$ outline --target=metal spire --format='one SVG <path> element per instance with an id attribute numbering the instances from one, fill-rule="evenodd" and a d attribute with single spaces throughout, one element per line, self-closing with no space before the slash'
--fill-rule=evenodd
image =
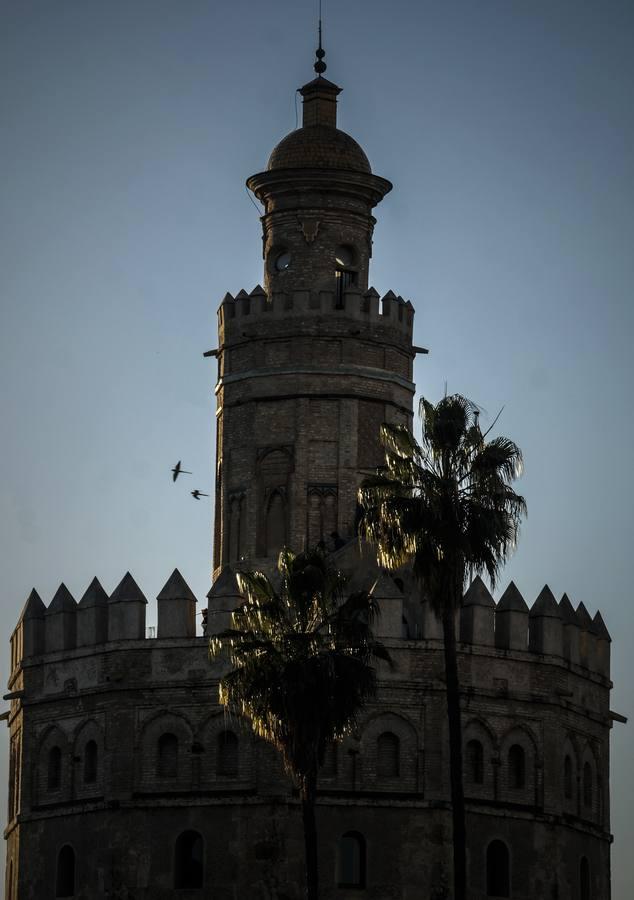
<path id="1" fill-rule="evenodd" d="M 319 45 L 316 51 L 316 61 L 313 68 L 320 77 L 327 68 L 326 64 L 323 60 L 325 56 L 325 52 L 322 47 L 322 27 L 321 4 L 321 0 L 319 0 L 319 24 L 318 28 L 319 36 Z"/>

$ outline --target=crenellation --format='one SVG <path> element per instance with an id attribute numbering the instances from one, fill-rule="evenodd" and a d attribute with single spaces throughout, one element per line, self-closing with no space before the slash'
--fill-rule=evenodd
<path id="1" fill-rule="evenodd" d="M 77 647 L 94 645 L 106 642 L 108 638 L 108 595 L 95 576 L 91 582 L 78 604 L 77 615 Z"/>
<path id="2" fill-rule="evenodd" d="M 463 597 L 460 618 L 460 642 L 484 646 L 494 646 L 495 642 L 494 622 L 495 610 L 495 603 L 489 591 L 479 575 L 476 576 Z"/>
<path id="3" fill-rule="evenodd" d="M 45 613 L 45 653 L 54 652 L 60 650 L 72 650 L 76 645 L 77 623 L 77 603 L 63 582 L 58 589 Z"/>
<path id="4" fill-rule="evenodd" d="M 16 665 L 22 659 L 38 656 L 44 652 L 45 646 L 45 620 L 46 608 L 37 591 L 33 589 L 29 595 L 15 630 L 20 633 L 14 655 L 14 661 Z"/>
<path id="5" fill-rule="evenodd" d="M 218 316 L 221 346 L 231 340 L 244 337 L 243 329 L 247 319 L 254 325 L 260 320 L 271 321 L 289 317 L 293 318 L 320 317 L 319 327 L 327 332 L 341 319 L 370 323 L 390 328 L 399 341 L 403 341 L 410 346 L 413 327 L 414 311 L 413 305 L 390 290 L 381 299 L 374 287 L 365 292 L 356 285 L 349 285 L 338 300 L 336 294 L 330 290 L 297 290 L 290 292 L 275 291 L 268 296 L 258 284 L 249 294 L 242 288 L 235 297 L 227 292 L 218 309 Z M 333 316 L 331 322 L 327 323 L 320 318 L 326 315 Z"/>
<path id="6" fill-rule="evenodd" d="M 196 598 L 178 569 L 176 568 L 162 589 L 157 596 L 158 622 L 157 633 L 158 639 L 167 638 L 196 637 Z"/>
<path id="7" fill-rule="evenodd" d="M 593 622 L 583 602 L 580 602 L 576 610 L 576 614 L 580 628 L 580 661 L 582 666 L 593 671 L 596 666 L 596 636 L 594 633 Z"/>
<path id="8" fill-rule="evenodd" d="M 500 649 L 526 651 L 528 647 L 529 610 L 524 599 L 512 580 L 497 604 L 495 615 L 495 646 Z"/>
<path id="9" fill-rule="evenodd" d="M 529 612 L 529 649 L 534 652 L 546 655 L 563 656 L 563 624 L 559 607 L 549 587 L 545 585 Z"/>
<path id="10" fill-rule="evenodd" d="M 564 593 L 560 602 L 559 607 L 563 624 L 563 652 L 564 658 L 573 664 L 580 665 L 580 631 L 579 622 L 568 596 Z"/>
<path id="11" fill-rule="evenodd" d="M 110 597 L 108 603 L 108 641 L 125 640 L 139 640 L 145 638 L 145 621 L 147 600 L 128 571 Z"/>

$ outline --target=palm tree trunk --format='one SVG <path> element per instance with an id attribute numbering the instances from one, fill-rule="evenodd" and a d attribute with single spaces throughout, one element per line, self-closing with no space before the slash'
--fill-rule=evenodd
<path id="1" fill-rule="evenodd" d="M 449 750 L 453 835 L 454 900 L 466 900 L 466 836 L 462 765 L 462 735 L 460 711 L 460 699 L 455 632 L 455 605 L 451 602 L 444 602 L 442 615 L 444 642 L 444 652 L 449 732 Z"/>
<path id="2" fill-rule="evenodd" d="M 301 792 L 302 812 L 304 832 L 305 849 L 306 887 L 306 900 L 318 900 L 318 870 L 317 835 L 315 809 L 316 801 L 316 773 L 311 773 L 303 779 Z"/>

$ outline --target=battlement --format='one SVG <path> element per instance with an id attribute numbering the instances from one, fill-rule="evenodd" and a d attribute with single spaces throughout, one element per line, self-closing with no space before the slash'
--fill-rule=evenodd
<path id="1" fill-rule="evenodd" d="M 558 659 L 581 674 L 592 673 L 606 679 L 610 677 L 610 636 L 599 611 L 592 619 L 582 602 L 575 610 L 566 594 L 558 603 L 548 586 L 544 587 L 530 609 L 512 581 L 496 603 L 481 578 L 476 577 L 465 594 L 456 619 L 456 635 L 463 653 L 470 645 L 506 658 L 513 656 Z M 147 600 L 130 574 L 126 574 L 109 597 L 95 577 L 78 604 L 63 583 L 46 608 L 35 590 L 30 594 L 11 639 L 13 676 L 24 660 L 42 661 L 42 657 L 97 645 L 125 641 L 153 640 L 146 636 L 145 615 Z M 400 580 L 376 570 L 365 573 L 371 577 L 371 588 L 383 611 L 376 630 L 381 639 L 442 641 L 442 624 L 427 602 L 421 603 L 416 589 L 402 589 Z M 156 639 L 196 638 L 195 616 L 196 598 L 176 568 L 157 597 L 158 620 Z M 233 571 L 226 567 L 207 595 L 209 604 L 206 634 L 216 633 L 229 625 L 230 613 L 241 601 Z"/>
<path id="2" fill-rule="evenodd" d="M 300 290 L 289 293 L 276 292 L 269 295 L 258 285 L 249 293 L 242 289 L 234 298 L 230 293 L 226 294 L 218 309 L 219 336 L 221 345 L 230 337 L 241 334 L 245 324 L 263 320 L 271 321 L 302 317 L 332 315 L 335 319 L 340 318 L 389 328 L 398 333 L 400 338 L 411 344 L 413 330 L 414 312 L 413 304 L 389 290 L 382 298 L 373 287 L 364 292 L 354 286 L 349 286 L 339 297 L 335 291 L 320 291 Z"/>

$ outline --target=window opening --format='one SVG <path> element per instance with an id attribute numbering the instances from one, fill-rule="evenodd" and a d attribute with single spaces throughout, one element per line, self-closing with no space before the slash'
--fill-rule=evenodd
<path id="1" fill-rule="evenodd" d="M 363 888 L 366 884 L 366 849 L 365 840 L 361 834 L 356 832 L 347 832 L 341 837 L 339 847 L 339 860 L 338 883 L 339 887 L 350 888 Z"/>
<path id="2" fill-rule="evenodd" d="M 484 779 L 483 776 L 483 748 L 481 742 L 475 739 L 471 739 L 467 744 L 467 753 L 468 775 L 469 780 L 475 784 L 482 784 Z"/>
<path id="3" fill-rule="evenodd" d="M 56 898 L 65 898 L 74 896 L 75 892 L 75 854 L 73 850 L 70 846 L 66 845 L 59 851 L 57 863 L 56 884 Z"/>
<path id="4" fill-rule="evenodd" d="M 91 784 L 97 782 L 98 762 L 98 752 L 97 743 L 93 740 L 89 740 L 86 745 L 84 752 L 84 783 Z"/>
<path id="5" fill-rule="evenodd" d="M 585 762 L 583 770 L 583 792 L 584 806 L 589 808 L 592 807 L 593 797 L 593 781 L 592 768 L 589 762 Z"/>
<path id="6" fill-rule="evenodd" d="M 580 900 L 591 900 L 590 885 L 590 871 L 589 862 L 586 857 L 582 857 L 580 864 Z"/>
<path id="7" fill-rule="evenodd" d="M 487 896 L 492 897 L 508 898 L 510 894 L 509 853 L 507 846 L 501 840 L 494 840 L 489 845 L 487 849 Z"/>
<path id="8" fill-rule="evenodd" d="M 165 733 L 159 738 L 158 745 L 158 776 L 164 778 L 175 778 L 177 775 L 178 759 L 178 739 L 173 733 Z"/>
<path id="9" fill-rule="evenodd" d="M 525 763 L 525 756 L 524 749 L 519 745 L 516 744 L 510 747 L 508 758 L 509 772 L 509 778 L 510 786 L 514 789 L 520 789 L 525 787 L 526 778 Z"/>
<path id="10" fill-rule="evenodd" d="M 400 746 L 399 738 L 394 734 L 390 732 L 385 732 L 378 737 L 377 744 L 377 774 L 382 777 L 398 777 L 400 765 Z"/>
<path id="11" fill-rule="evenodd" d="M 189 830 L 180 834 L 176 841 L 175 848 L 174 883 L 175 889 L 198 889 L 203 887 L 203 841 L 201 835 L 195 831 Z"/>
<path id="12" fill-rule="evenodd" d="M 572 759 L 567 753 L 564 759 L 564 793 L 565 799 L 571 800 L 573 793 L 572 782 Z"/>
<path id="13" fill-rule="evenodd" d="M 56 791 L 60 789 L 61 783 L 61 769 L 62 759 L 61 750 L 57 745 L 49 749 L 48 758 L 47 787 L 49 791 Z"/>
<path id="14" fill-rule="evenodd" d="M 216 774 L 222 776 L 236 778 L 238 775 L 238 738 L 232 731 L 223 731 L 218 735 L 217 742 L 217 757 Z"/>

